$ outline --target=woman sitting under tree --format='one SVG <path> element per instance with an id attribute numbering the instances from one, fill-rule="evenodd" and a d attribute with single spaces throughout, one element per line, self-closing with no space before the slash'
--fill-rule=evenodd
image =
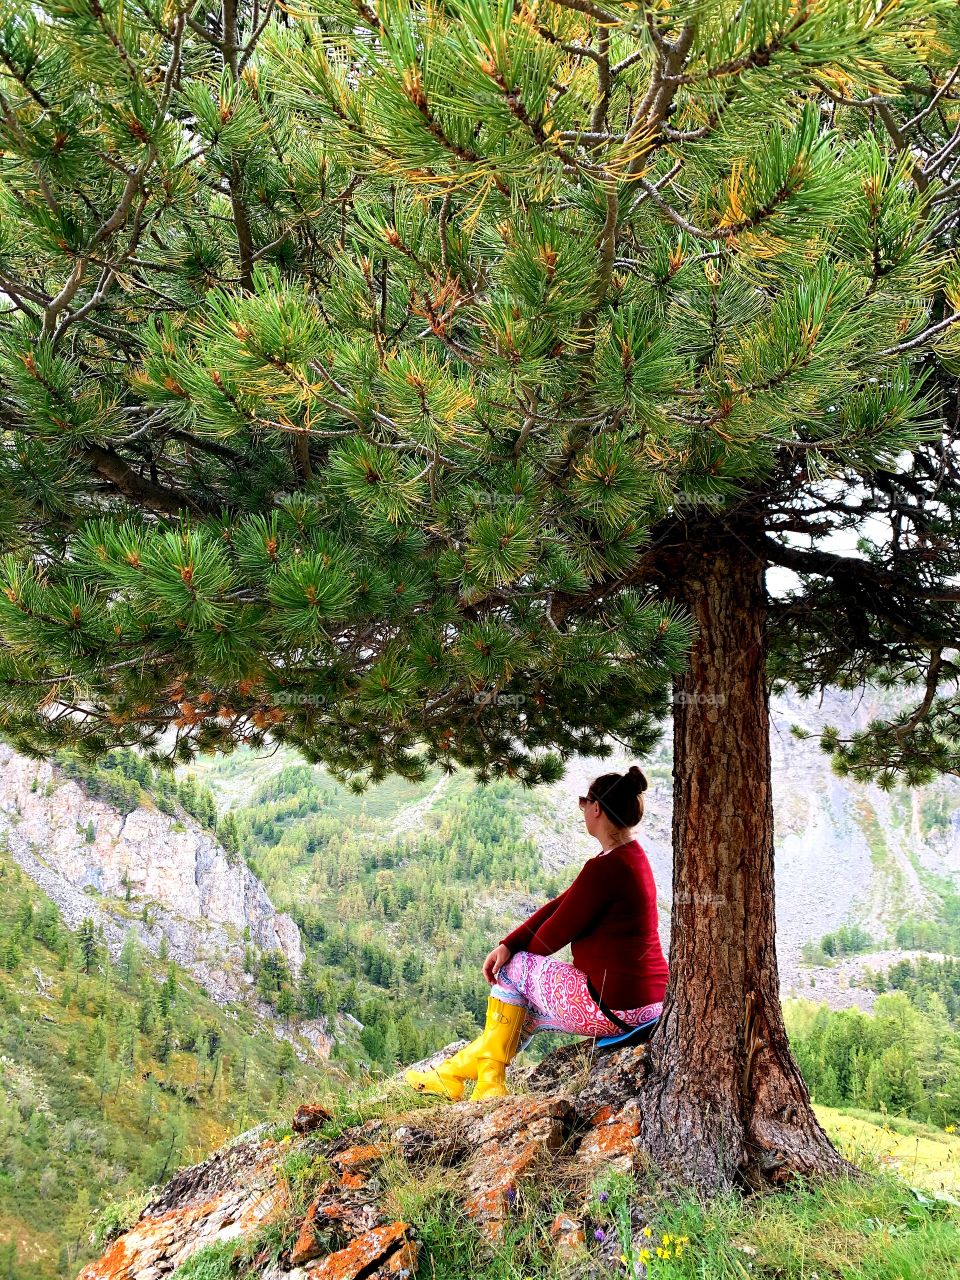
<path id="1" fill-rule="evenodd" d="M 588 860 L 568 889 L 539 909 L 488 953 L 482 969 L 490 987 L 485 1028 L 480 1036 L 433 1070 L 405 1072 L 407 1082 L 419 1090 L 461 1099 L 466 1081 L 476 1079 L 473 1100 L 506 1095 L 505 1070 L 517 1052 L 540 1029 L 602 1038 L 658 1018 L 668 979 L 668 967 L 659 938 L 655 884 L 648 859 L 632 832 L 642 816 L 647 779 L 635 764 L 626 774 L 610 773 L 598 777 L 579 800 L 587 832 L 601 844 L 601 852 Z M 546 958 L 571 943 L 573 964 Z"/>

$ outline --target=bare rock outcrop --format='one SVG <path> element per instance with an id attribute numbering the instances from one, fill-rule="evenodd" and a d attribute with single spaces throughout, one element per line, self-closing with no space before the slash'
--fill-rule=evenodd
<path id="1" fill-rule="evenodd" d="M 266 1136 L 263 1129 L 251 1132 L 198 1166 L 179 1172 L 126 1233 L 114 1241 L 103 1257 L 84 1268 L 78 1280 L 160 1280 L 198 1249 L 249 1235 L 269 1221 L 274 1239 L 279 1224 L 285 1245 L 259 1273 L 266 1280 L 354 1280 L 410 1276 L 416 1267 L 420 1247 L 414 1227 L 389 1213 L 385 1169 L 405 1166 L 412 1174 L 445 1168 L 452 1176 L 460 1204 L 490 1242 L 500 1241 L 520 1198 L 545 1198 L 555 1216 L 550 1238 L 565 1257 L 587 1248 L 594 1235 L 589 1217 L 589 1190 L 597 1174 L 604 1170 L 639 1171 L 643 1157 L 638 1148 L 634 1082 L 644 1045 L 595 1056 L 587 1043 L 561 1048 L 535 1068 L 513 1073 L 513 1095 L 500 1099 L 404 1109 L 394 1110 L 326 1137 L 337 1126 L 301 1108 L 284 1137 Z M 281 1166 L 291 1153 L 304 1153 L 321 1172 L 302 1203 L 292 1204 Z M 562 1212 L 555 1213 L 556 1196 L 563 1198 Z"/>
<path id="2" fill-rule="evenodd" d="M 156 954 L 164 937 L 172 957 L 187 970 L 221 1003 L 241 998 L 251 983 L 243 968 L 245 935 L 259 951 L 282 951 L 294 975 L 303 963 L 304 954 L 297 922 L 274 907 L 263 885 L 241 859 L 231 859 L 215 838 L 185 813 L 177 819 L 145 803 L 125 814 L 88 792 L 51 762 L 30 760 L 0 741 L 0 826 L 12 856 L 29 876 L 55 901 L 69 927 L 75 928 L 88 915 L 103 926 L 110 950 L 116 954 L 127 928 L 133 928 L 146 948 Z M 146 906 L 150 923 L 138 918 Z"/>

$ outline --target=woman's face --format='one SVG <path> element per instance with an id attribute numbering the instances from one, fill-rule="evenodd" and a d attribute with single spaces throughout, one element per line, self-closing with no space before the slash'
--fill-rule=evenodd
<path id="1" fill-rule="evenodd" d="M 595 838 L 598 833 L 602 812 L 598 803 L 590 798 L 589 795 L 580 798 L 579 802 L 587 833 Z"/>

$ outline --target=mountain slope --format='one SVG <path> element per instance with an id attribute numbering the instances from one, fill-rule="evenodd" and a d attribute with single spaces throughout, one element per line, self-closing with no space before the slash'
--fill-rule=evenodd
<path id="1" fill-rule="evenodd" d="M 134 928 L 144 946 L 156 955 L 164 938 L 170 954 L 222 1002 L 248 995 L 253 981 L 244 968 L 246 942 L 263 952 L 281 951 L 294 976 L 303 964 L 303 948 L 295 921 L 275 909 L 266 890 L 240 858 L 234 857 L 182 807 L 169 814 L 158 809 L 148 790 L 138 789 L 135 804 L 126 812 L 87 789 L 82 778 L 70 778 L 55 763 L 30 761 L 0 741 L 0 829 L 6 833 L 11 852 L 23 868 L 58 905 L 67 923 L 74 927 L 88 914 L 102 924 L 115 953 L 129 927 Z"/>
<path id="2" fill-rule="evenodd" d="M 0 847 L 0 1262 L 5 1280 L 47 1280 L 72 1273 L 92 1251 L 87 1235 L 89 1215 L 106 1201 L 163 1180 L 184 1161 L 194 1159 L 305 1090 L 326 1087 L 343 1078 L 336 1067 L 304 1052 L 305 1061 L 248 1007 L 217 1005 L 185 969 L 140 947 L 132 929 L 114 959 L 96 928 L 69 929 L 56 906 Z"/>

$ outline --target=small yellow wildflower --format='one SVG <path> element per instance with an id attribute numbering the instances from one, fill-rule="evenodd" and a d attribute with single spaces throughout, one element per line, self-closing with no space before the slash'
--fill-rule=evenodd
<path id="1" fill-rule="evenodd" d="M 657 1246 L 656 1253 L 659 1258 L 663 1258 L 668 1255 L 666 1250 L 659 1246 Z"/>
<path id="2" fill-rule="evenodd" d="M 649 1261 L 651 1256 L 651 1251 L 647 1248 L 643 1248 L 638 1252 L 638 1257 L 641 1262 L 645 1263 Z"/>
<path id="3" fill-rule="evenodd" d="M 951 1134 L 956 1131 L 956 1125 L 952 1124 L 946 1126 L 945 1131 L 946 1133 Z"/>
<path id="4" fill-rule="evenodd" d="M 649 1226 L 643 1227 L 643 1235 L 649 1239 L 652 1235 L 652 1230 Z"/>
<path id="5" fill-rule="evenodd" d="M 669 1245 L 671 1241 L 671 1237 L 668 1233 L 664 1233 L 661 1243 L 665 1246 Z"/>

